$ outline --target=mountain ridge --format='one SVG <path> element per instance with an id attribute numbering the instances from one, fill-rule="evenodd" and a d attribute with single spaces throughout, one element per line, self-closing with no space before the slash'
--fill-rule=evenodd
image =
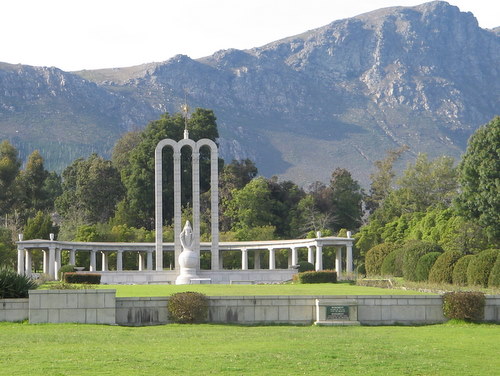
<path id="1" fill-rule="evenodd" d="M 212 108 L 218 118 L 221 154 L 228 160 L 248 157 L 255 160 L 260 172 L 268 176 L 275 174 L 303 185 L 316 180 L 327 181 L 334 167 L 346 167 L 366 186 L 374 161 L 383 157 L 386 150 L 406 144 L 412 149 L 407 159 L 419 152 L 426 152 L 432 157 L 445 154 L 458 158 L 465 149 L 467 139 L 474 130 L 500 112 L 500 37 L 497 30 L 481 29 L 473 15 L 440 0 L 415 6 L 384 8 L 342 20 L 293 36 L 245 50 L 227 49 L 196 60 L 179 54 L 164 62 L 150 63 L 132 67 L 66 72 L 57 69 L 0 64 L 0 113 L 7 121 L 0 120 L 0 138 L 7 138 L 24 147 L 23 154 L 29 153 L 28 146 L 42 145 L 50 151 L 48 160 L 96 151 L 108 156 L 115 140 L 125 131 L 142 127 L 165 111 L 177 113 L 186 96 L 191 107 Z M 16 133 L 12 126 L 7 126 L 14 124 L 27 135 Z M 93 135 L 100 135 L 99 141 L 92 142 Z"/>

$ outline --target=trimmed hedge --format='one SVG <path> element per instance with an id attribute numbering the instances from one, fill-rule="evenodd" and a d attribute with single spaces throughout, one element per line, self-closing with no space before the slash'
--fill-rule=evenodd
<path id="1" fill-rule="evenodd" d="M 428 242 L 416 241 L 410 241 L 403 246 L 404 251 L 403 260 L 403 276 L 406 280 L 411 281 L 416 281 L 416 268 L 419 258 L 428 253 L 435 252 L 443 253 L 443 249 L 437 244 Z"/>
<path id="2" fill-rule="evenodd" d="M 365 256 L 365 264 L 366 274 L 369 276 L 376 276 L 381 275 L 381 270 L 382 264 L 387 255 L 391 253 L 395 249 L 395 245 L 392 243 L 383 243 L 375 246 L 368 250 Z"/>
<path id="3" fill-rule="evenodd" d="M 315 270 L 315 266 L 311 263 L 306 261 L 300 261 L 298 264 L 298 272 L 314 271 Z"/>
<path id="4" fill-rule="evenodd" d="M 0 299 L 19 298 L 27 298 L 29 295 L 28 291 L 34 289 L 38 287 L 35 281 L 29 277 L 23 275 L 19 275 L 16 271 L 10 269 L 2 268 L 0 270 Z"/>
<path id="5" fill-rule="evenodd" d="M 201 323 L 207 321 L 208 311 L 208 298 L 204 294 L 196 292 L 191 292 L 182 292 L 174 294 L 169 297 L 167 306 L 169 315 L 169 319 L 175 323 L 179 323 L 183 324 L 188 323 Z"/>
<path id="6" fill-rule="evenodd" d="M 490 273 L 495 263 L 499 253 L 499 250 L 494 249 L 483 251 L 476 255 L 470 262 L 467 269 L 467 283 L 470 285 L 479 285 L 487 288 Z"/>
<path id="7" fill-rule="evenodd" d="M 453 273 L 454 267 L 456 263 L 462 256 L 461 252 L 452 250 L 445 252 L 439 256 L 429 272 L 428 281 L 434 283 L 446 283 L 451 284 L 453 281 Z"/>
<path id="8" fill-rule="evenodd" d="M 429 276 L 429 272 L 441 254 L 440 252 L 432 252 L 424 255 L 419 259 L 416 268 L 415 273 L 416 281 L 427 281 Z"/>
<path id="9" fill-rule="evenodd" d="M 461 286 L 467 286 L 467 269 L 470 262 L 475 256 L 473 255 L 465 255 L 458 260 L 455 264 L 453 269 L 452 280 L 453 284 Z"/>
<path id="10" fill-rule="evenodd" d="M 59 272 L 59 280 L 62 280 L 65 273 L 71 272 L 75 272 L 74 271 L 75 266 L 73 265 L 67 264 L 69 265 L 65 265 L 60 268 L 58 274 Z"/>
<path id="11" fill-rule="evenodd" d="M 337 283 L 337 275 L 336 271 L 328 270 L 322 271 L 309 271 L 297 274 L 297 278 L 300 283 L 306 284 L 321 283 Z"/>
<path id="12" fill-rule="evenodd" d="M 497 259 L 490 273 L 489 279 L 488 282 L 488 287 L 500 287 L 500 256 L 497 256 Z"/>
<path id="13" fill-rule="evenodd" d="M 402 267 L 404 250 L 401 248 L 393 251 L 386 256 L 381 266 L 381 275 L 384 276 L 402 277 L 403 275 Z"/>
<path id="14" fill-rule="evenodd" d="M 96 284 L 96 285 L 100 284 L 101 276 L 101 274 L 84 274 L 72 272 L 68 272 L 64 274 L 64 282 L 69 283 L 92 284 Z"/>
<path id="15" fill-rule="evenodd" d="M 450 319 L 455 319 L 471 321 L 476 321 L 474 322 L 482 321 L 484 317 L 485 297 L 483 293 L 479 292 L 473 292 L 470 291 L 466 292 L 451 292 L 443 294 L 443 310 L 444 316 Z"/>

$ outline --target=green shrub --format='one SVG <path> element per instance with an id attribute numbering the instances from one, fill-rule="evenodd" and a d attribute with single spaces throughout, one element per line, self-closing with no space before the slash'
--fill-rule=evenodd
<path id="1" fill-rule="evenodd" d="M 453 281 L 453 273 L 454 267 L 457 261 L 462 257 L 462 253 L 458 251 L 447 251 L 440 255 L 430 270 L 428 278 L 429 282 L 436 283 L 447 283 L 451 284 Z"/>
<path id="2" fill-rule="evenodd" d="M 401 248 L 393 251 L 386 256 L 381 266 L 381 275 L 384 276 L 402 277 L 403 275 L 402 267 L 403 261 L 404 250 Z"/>
<path id="3" fill-rule="evenodd" d="M 410 241 L 403 246 L 404 251 L 403 260 L 403 276 L 406 280 L 411 281 L 416 281 L 416 268 L 419 258 L 426 254 L 433 252 L 437 252 L 442 253 L 443 251 L 441 247 L 437 244 L 433 243 L 418 241 Z"/>
<path id="4" fill-rule="evenodd" d="M 208 298 L 204 294 L 196 292 L 180 292 L 170 296 L 167 306 L 170 320 L 176 323 L 201 323 L 206 321 L 208 313 Z"/>
<path id="5" fill-rule="evenodd" d="M 298 264 L 298 271 L 299 273 L 307 271 L 313 271 L 315 270 L 315 266 L 311 263 L 306 261 L 300 261 Z"/>
<path id="6" fill-rule="evenodd" d="M 470 262 L 475 256 L 473 255 L 466 255 L 462 257 L 455 263 L 453 270 L 452 280 L 453 284 L 460 286 L 464 286 L 467 285 L 467 269 Z"/>
<path id="7" fill-rule="evenodd" d="M 365 264 L 366 272 L 368 276 L 376 276 L 381 275 L 381 270 L 382 264 L 387 255 L 391 253 L 395 248 L 394 244 L 390 243 L 383 243 L 377 245 L 373 247 L 366 253 L 365 260 Z"/>
<path id="8" fill-rule="evenodd" d="M 322 271 L 310 271 L 299 273 L 297 278 L 299 282 L 304 284 L 321 283 L 337 283 L 337 275 L 336 271 L 328 270 Z"/>
<path id="9" fill-rule="evenodd" d="M 64 282 L 69 283 L 89 284 L 93 284 L 97 285 L 100 284 L 101 276 L 101 274 L 87 274 L 71 272 L 68 272 L 64 274 Z"/>
<path id="10" fill-rule="evenodd" d="M 488 281 L 488 287 L 500 287 L 500 256 L 498 256 L 494 265 L 490 273 Z"/>
<path id="11" fill-rule="evenodd" d="M 49 284 L 48 287 L 49 290 L 67 290 L 84 289 L 85 287 L 81 285 L 77 284 L 73 284 L 62 282 L 57 282 L 55 283 Z"/>
<path id="12" fill-rule="evenodd" d="M 476 255 L 470 262 L 467 269 L 467 283 L 470 285 L 479 285 L 487 288 L 490 273 L 496 261 L 499 251 L 494 249 L 483 251 Z"/>
<path id="13" fill-rule="evenodd" d="M 64 274 L 70 272 L 74 272 L 74 265 L 63 265 L 59 270 L 59 274 L 58 272 L 59 278 L 59 280 L 63 280 L 64 278 L 63 279 Z"/>
<path id="14" fill-rule="evenodd" d="M 32 279 L 28 277 L 23 275 L 19 275 L 16 271 L 6 268 L 2 268 L 0 271 L 0 299 L 17 298 L 26 298 L 29 296 L 28 291 L 37 288 L 36 282 Z"/>
<path id="15" fill-rule="evenodd" d="M 485 297 L 483 293 L 479 292 L 473 292 L 470 291 L 466 292 L 451 292 L 443 294 L 443 310 L 444 316 L 450 319 L 455 319 L 471 321 L 475 321 L 475 322 L 483 320 L 484 316 Z"/>
<path id="16" fill-rule="evenodd" d="M 427 281 L 429 276 L 429 272 L 441 254 L 440 252 L 432 252 L 424 255 L 419 259 L 417 264 L 415 273 L 416 281 Z"/>

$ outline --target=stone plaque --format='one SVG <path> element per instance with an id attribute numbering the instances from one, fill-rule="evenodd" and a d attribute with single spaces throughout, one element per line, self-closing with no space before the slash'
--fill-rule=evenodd
<path id="1" fill-rule="evenodd" d="M 349 306 L 347 305 L 337 305 L 333 306 L 326 306 L 326 320 L 349 320 Z"/>

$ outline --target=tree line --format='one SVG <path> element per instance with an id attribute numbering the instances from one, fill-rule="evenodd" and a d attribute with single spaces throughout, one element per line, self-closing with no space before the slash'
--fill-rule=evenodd
<path id="1" fill-rule="evenodd" d="M 396 242 L 408 239 L 432 239 L 442 245 L 472 253 L 475 248 L 498 246 L 500 232 L 499 225 L 499 117 L 477 131 L 471 138 L 466 152 L 457 166 L 451 157 L 443 156 L 430 161 L 426 154 L 419 154 L 397 179 L 394 163 L 407 151 L 406 147 L 388 151 L 385 158 L 376 162 L 369 191 L 365 192 L 347 169 L 338 167 L 332 173 L 329 183 L 315 182 L 304 189 L 292 182 L 259 176 L 256 165 L 249 160 L 227 162 L 219 160 L 219 202 L 221 240 L 262 240 L 313 236 L 317 230 L 326 235 L 336 235 L 348 229 L 356 233 L 356 262 L 362 271 L 364 255 L 373 246 L 387 241 Z M 47 238 L 52 231 L 60 241 L 154 241 L 154 149 L 163 138 L 182 139 L 186 120 L 182 114 L 165 113 L 157 120 L 151 122 L 142 130 L 125 133 L 115 144 L 110 161 L 96 154 L 76 160 L 59 175 L 45 170 L 43 158 L 35 149 L 22 170 L 16 149 L 6 140 L 0 146 L 0 264 L 14 265 L 16 259 L 14 242 L 18 233 L 24 233 L 24 239 Z M 163 154 L 164 241 L 173 241 L 173 182 L 172 153 L 166 148 Z M 210 151 L 202 149 L 200 155 L 201 215 L 202 240 L 210 240 Z M 197 108 L 186 121 L 192 140 L 207 138 L 217 142 L 218 132 L 215 114 L 211 110 Z M 191 209 L 191 156 L 185 147 L 181 161 L 183 218 L 190 218 Z"/>

